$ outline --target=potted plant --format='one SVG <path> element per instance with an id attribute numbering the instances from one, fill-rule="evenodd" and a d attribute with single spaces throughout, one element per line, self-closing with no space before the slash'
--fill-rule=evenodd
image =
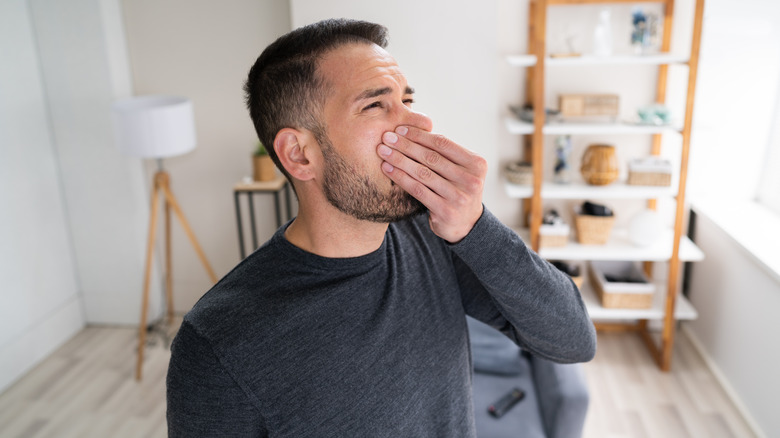
<path id="1" fill-rule="evenodd" d="M 253 155 L 253 173 L 255 181 L 272 181 L 276 178 L 275 166 L 264 145 L 259 141 L 257 147 Z"/>

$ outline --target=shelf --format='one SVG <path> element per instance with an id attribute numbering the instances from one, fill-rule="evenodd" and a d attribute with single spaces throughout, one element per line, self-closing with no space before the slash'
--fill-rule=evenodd
<path id="1" fill-rule="evenodd" d="M 617 229 L 612 231 L 609 241 L 603 245 L 584 245 L 576 242 L 574 235 L 571 236 L 568 245 L 561 247 L 542 247 L 538 253 L 542 257 L 549 260 L 615 260 L 638 261 L 667 261 L 671 258 L 672 252 L 673 230 L 669 228 L 663 232 L 655 244 L 645 247 L 636 246 L 629 241 L 627 230 Z M 704 253 L 686 236 L 682 236 L 680 244 L 679 257 L 681 261 L 700 261 L 704 259 Z M 530 242 L 529 229 L 514 229 L 524 242 Z"/>
<path id="2" fill-rule="evenodd" d="M 668 187 L 646 186 L 630 185 L 621 182 L 617 182 L 604 186 L 596 186 L 576 183 L 568 184 L 559 184 L 544 182 L 542 186 L 541 195 L 542 199 L 573 199 L 577 200 L 596 199 L 653 199 L 673 197 L 677 195 L 677 184 Z M 529 185 L 521 185 L 505 182 L 505 192 L 509 197 L 519 199 L 530 198 L 533 194 L 533 187 Z"/>
<path id="3" fill-rule="evenodd" d="M 666 53 L 660 53 L 649 55 L 622 55 L 602 56 L 586 55 L 571 57 L 545 57 L 545 66 L 586 66 L 609 65 L 655 65 L 686 64 L 689 57 Z M 507 62 L 511 65 L 517 67 L 530 67 L 536 64 L 536 55 L 511 55 L 506 57 Z"/>
<path id="4" fill-rule="evenodd" d="M 674 125 L 647 125 L 624 122 L 604 123 L 583 123 L 547 122 L 543 128 L 543 134 L 550 135 L 577 134 L 658 134 L 672 132 L 681 132 L 682 128 Z M 509 115 L 505 119 L 505 125 L 510 134 L 529 135 L 534 133 L 534 125 L 529 122 L 523 121 Z"/>
<path id="5" fill-rule="evenodd" d="M 586 279 L 581 290 L 581 294 L 588 311 L 590 318 L 597 321 L 608 321 L 641 319 L 658 320 L 663 319 L 665 314 L 666 284 L 659 282 L 655 282 L 656 290 L 654 293 L 652 307 L 648 309 L 620 309 L 604 308 L 601 304 L 601 302 L 590 284 L 590 279 L 586 277 Z M 698 313 L 689 301 L 682 295 L 678 295 L 675 307 L 675 320 L 694 320 L 698 317 Z"/>

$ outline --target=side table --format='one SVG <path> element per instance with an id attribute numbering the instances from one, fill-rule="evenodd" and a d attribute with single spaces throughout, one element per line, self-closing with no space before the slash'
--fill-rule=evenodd
<path id="1" fill-rule="evenodd" d="M 278 175 L 274 180 L 266 182 L 253 181 L 248 183 L 240 182 L 233 187 L 238 231 L 238 235 L 241 259 L 243 260 L 246 256 L 244 241 L 240 196 L 244 193 L 247 197 L 250 220 L 250 227 L 253 247 L 253 251 L 258 247 L 258 243 L 253 199 L 255 194 L 273 194 L 274 198 L 275 206 L 277 228 L 282 226 L 283 218 L 282 218 L 280 202 L 280 192 L 284 191 L 286 208 L 286 217 L 288 221 L 292 217 L 289 184 L 287 180 L 284 176 Z"/>

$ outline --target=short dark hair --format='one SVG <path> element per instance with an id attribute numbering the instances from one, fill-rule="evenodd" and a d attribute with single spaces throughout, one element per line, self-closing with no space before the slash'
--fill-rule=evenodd
<path id="1" fill-rule="evenodd" d="M 289 175 L 280 162 L 273 145 L 277 133 L 285 127 L 311 130 L 320 142 L 325 134 L 325 128 L 320 119 L 321 110 L 325 102 L 327 85 L 317 73 L 317 63 L 327 52 L 349 43 L 375 44 L 383 48 L 387 46 L 387 29 L 383 26 L 370 22 L 342 19 L 328 19 L 296 29 L 280 37 L 263 51 L 250 70 L 244 86 L 246 104 L 259 139 L 265 146 L 278 168 L 290 179 Z"/>

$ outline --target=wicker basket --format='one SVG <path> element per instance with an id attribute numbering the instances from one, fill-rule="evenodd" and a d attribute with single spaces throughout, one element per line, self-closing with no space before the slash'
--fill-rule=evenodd
<path id="1" fill-rule="evenodd" d="M 505 169 L 505 174 L 508 181 L 514 184 L 525 185 L 531 185 L 533 182 L 533 171 L 532 167 L 529 163 L 521 162 L 510 162 Z"/>
<path id="2" fill-rule="evenodd" d="M 628 185 L 657 186 L 671 186 L 671 173 L 661 173 L 641 172 L 629 171 L 628 180 Z"/>
<path id="3" fill-rule="evenodd" d="M 596 216 L 581 214 L 575 211 L 575 225 L 577 237 L 577 241 L 581 244 L 605 244 L 608 240 L 615 220 L 615 216 Z"/>
<path id="4" fill-rule="evenodd" d="M 648 282 L 644 275 L 633 262 L 594 262 L 589 264 L 590 281 L 604 308 L 645 309 L 652 307 L 653 295 L 655 288 L 653 284 Z M 642 278 L 646 283 L 611 283 L 606 281 L 604 274 L 610 271 L 631 272 L 633 276 Z"/>

